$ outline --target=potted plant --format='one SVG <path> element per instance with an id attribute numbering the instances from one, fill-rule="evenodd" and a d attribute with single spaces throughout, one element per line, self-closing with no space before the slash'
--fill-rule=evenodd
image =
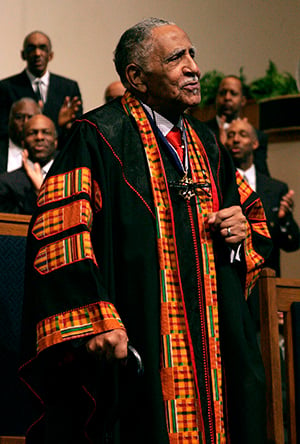
<path id="1" fill-rule="evenodd" d="M 264 76 L 253 81 L 249 86 L 250 96 L 254 98 L 259 104 L 259 125 L 260 129 L 270 132 L 278 130 L 289 130 L 300 127 L 300 95 L 298 92 L 296 81 L 292 75 L 288 72 L 280 73 L 274 63 L 270 59 L 269 65 Z"/>

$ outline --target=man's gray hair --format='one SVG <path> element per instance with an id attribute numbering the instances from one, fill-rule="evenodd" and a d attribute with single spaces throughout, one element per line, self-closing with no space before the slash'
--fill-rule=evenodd
<path id="1" fill-rule="evenodd" d="M 174 25 L 174 23 L 163 19 L 155 18 L 151 17 L 143 20 L 127 30 L 122 35 L 114 52 L 114 63 L 121 80 L 124 85 L 128 84 L 126 77 L 126 68 L 130 63 L 134 63 L 145 69 L 147 65 L 149 53 L 151 49 L 152 38 L 151 38 L 153 29 L 157 27 L 168 25 Z"/>

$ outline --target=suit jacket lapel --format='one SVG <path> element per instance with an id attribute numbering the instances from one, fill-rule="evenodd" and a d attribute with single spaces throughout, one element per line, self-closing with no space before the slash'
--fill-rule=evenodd
<path id="1" fill-rule="evenodd" d="M 18 96 L 23 97 L 28 97 L 32 98 L 36 100 L 36 98 L 35 93 L 33 89 L 30 81 L 27 75 L 25 70 L 21 72 L 20 77 L 20 81 L 17 86 L 18 86 Z"/>

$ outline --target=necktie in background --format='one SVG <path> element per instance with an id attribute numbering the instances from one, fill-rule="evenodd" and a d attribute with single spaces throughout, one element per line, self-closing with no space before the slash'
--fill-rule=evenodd
<path id="1" fill-rule="evenodd" d="M 175 126 L 172 129 L 166 136 L 167 139 L 170 143 L 176 150 L 181 160 L 181 162 L 183 162 L 184 152 L 184 146 L 183 144 L 181 132 L 179 128 Z"/>
<path id="2" fill-rule="evenodd" d="M 35 87 L 35 92 L 38 103 L 39 101 L 43 101 L 41 102 L 44 103 L 43 97 L 41 93 L 41 82 L 40 80 L 36 80 L 34 81 Z"/>

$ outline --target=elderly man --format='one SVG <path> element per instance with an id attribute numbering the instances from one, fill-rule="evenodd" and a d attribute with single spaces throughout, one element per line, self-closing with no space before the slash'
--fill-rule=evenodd
<path id="1" fill-rule="evenodd" d="M 251 232 L 249 221 L 253 217 L 264 225 L 264 214 L 256 195 L 245 193 L 248 221 L 242 211 L 232 163 L 227 151 L 220 150 L 205 125 L 183 114 L 185 109 L 200 102 L 199 69 L 195 61 L 195 50 L 187 34 L 175 24 L 154 17 L 138 23 L 123 34 L 115 50 L 115 66 L 127 90 L 124 96 L 90 112 L 74 124 L 71 135 L 40 191 L 37 212 L 33 218 L 28 241 L 28 274 L 24 307 L 24 352 L 22 374 L 47 405 L 44 430 L 46 442 L 85 442 L 85 433 L 95 438 L 93 442 L 162 444 L 171 443 L 265 443 L 264 373 L 244 294 L 256 278 L 269 242 L 267 231 Z M 84 394 L 88 392 L 96 402 L 96 414 L 83 416 Z"/>
<path id="2" fill-rule="evenodd" d="M 31 98 L 23 98 L 13 103 L 9 114 L 8 131 L 8 136 L 3 136 L 0 140 L 0 173 L 8 171 L 9 172 L 19 168 L 22 166 L 22 155 L 23 149 L 22 142 L 24 134 L 24 126 L 31 117 L 37 114 L 41 114 L 41 109 L 35 100 Z"/>
<path id="3" fill-rule="evenodd" d="M 48 72 L 48 63 L 52 60 L 54 55 L 50 39 L 47 35 L 40 31 L 33 31 L 25 37 L 21 54 L 22 59 L 26 62 L 26 69 L 20 73 L 7 78 L 0 81 L 0 132 L 1 136 L 7 134 L 7 126 L 9 111 L 13 102 L 25 96 L 33 98 L 38 101 L 43 113 L 53 120 L 60 133 L 62 133 L 69 128 L 75 117 L 82 114 L 81 94 L 77 82 L 67 78 Z"/>
<path id="4" fill-rule="evenodd" d="M 40 114 L 32 117 L 27 122 L 24 127 L 24 137 L 22 141 L 22 145 L 24 149 L 22 153 L 23 165 L 18 169 L 0 175 L 0 211 L 8 213 L 32 214 L 36 207 L 37 195 L 44 179 L 53 162 L 57 146 L 57 135 L 54 123 L 46 116 Z"/>
<path id="5" fill-rule="evenodd" d="M 226 131 L 230 123 L 235 119 L 241 117 L 242 109 L 245 105 L 247 101 L 243 89 L 242 81 L 237 77 L 233 75 L 229 75 L 222 79 L 219 85 L 216 97 L 216 116 L 212 119 L 206 122 L 210 129 L 215 133 L 217 140 L 224 144 L 226 141 Z M 256 130 L 259 143 L 259 145 L 254 154 L 254 163 L 259 171 L 264 174 L 269 175 L 269 172 L 267 164 L 267 135 L 261 131 Z"/>

